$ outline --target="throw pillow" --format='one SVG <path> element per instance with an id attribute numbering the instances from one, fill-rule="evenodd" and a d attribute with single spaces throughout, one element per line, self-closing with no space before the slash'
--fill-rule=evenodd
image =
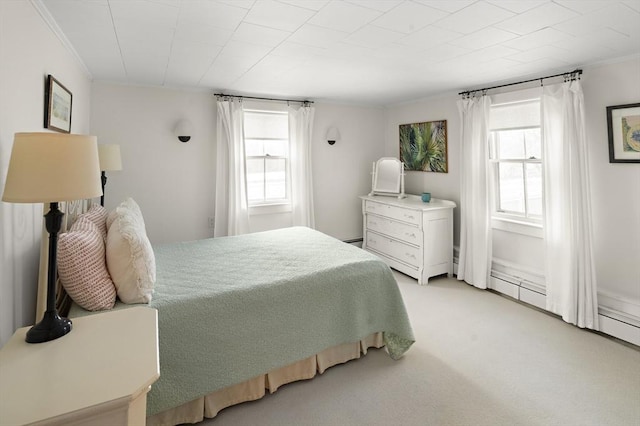
<path id="1" fill-rule="evenodd" d="M 110 309 L 114 306 L 116 298 L 116 292 L 114 284 L 107 270 L 105 262 L 105 242 L 98 228 L 86 218 L 80 217 L 69 231 L 60 235 L 58 241 L 58 271 L 62 285 L 71 298 L 79 305 L 85 309 L 92 311 Z"/>
<path id="2" fill-rule="evenodd" d="M 106 251 L 107 267 L 115 285 L 118 296 L 123 303 L 149 303 L 152 298 L 153 289 L 156 277 L 155 256 L 146 232 L 143 218 L 139 207 L 132 198 L 128 198 L 116 208 L 108 230 L 107 237 Z"/>

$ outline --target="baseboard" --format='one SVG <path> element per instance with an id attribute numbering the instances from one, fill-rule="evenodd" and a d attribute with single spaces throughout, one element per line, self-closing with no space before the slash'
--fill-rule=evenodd
<path id="1" fill-rule="evenodd" d="M 640 327 L 634 326 L 602 314 L 599 314 L 599 318 L 600 332 L 617 338 L 640 347 Z"/>
<path id="2" fill-rule="evenodd" d="M 498 258 L 493 258 L 489 284 L 490 289 L 543 310 L 546 310 L 546 293 L 544 272 L 526 267 Z M 600 332 L 636 345 L 640 347 L 640 304 L 628 300 L 604 291 L 598 291 L 598 311 L 600 327 Z M 457 246 L 454 250 L 454 272 L 457 276 L 459 259 Z"/>
<path id="3" fill-rule="evenodd" d="M 624 323 L 640 328 L 640 304 L 634 302 L 620 297 L 599 289 L 598 294 L 599 314 L 603 315 Z"/>

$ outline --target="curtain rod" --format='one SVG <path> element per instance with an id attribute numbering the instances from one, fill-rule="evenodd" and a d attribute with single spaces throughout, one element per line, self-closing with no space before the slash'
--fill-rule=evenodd
<path id="1" fill-rule="evenodd" d="M 553 75 L 531 79 L 517 82 L 500 85 L 479 89 L 463 91 L 457 94 L 460 95 L 469 95 L 480 91 L 484 92 L 488 90 L 505 87 L 527 83 L 536 81 L 540 81 L 542 86 L 542 80 L 561 76 L 575 78 L 580 76 L 584 72 L 580 69 L 575 69 L 575 70 L 568 72 Z"/>
<path id="2" fill-rule="evenodd" d="M 267 101 L 288 102 L 286 103 L 292 102 L 306 104 L 313 104 L 313 101 L 303 100 L 280 99 L 260 97 L 245 96 L 233 95 L 229 95 L 218 93 L 215 94 L 215 96 L 220 97 L 226 97 L 246 99 L 263 100 Z"/>

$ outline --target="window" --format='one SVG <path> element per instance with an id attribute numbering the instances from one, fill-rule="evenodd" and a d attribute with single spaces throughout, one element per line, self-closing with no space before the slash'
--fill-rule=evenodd
<path id="1" fill-rule="evenodd" d="M 288 204 L 290 199 L 289 129 L 287 113 L 278 111 L 252 110 L 244 110 L 244 133 L 247 181 L 247 195 L 250 206 L 281 204 Z"/>
<path id="2" fill-rule="evenodd" d="M 538 224 L 542 224 L 543 206 L 543 185 L 542 174 L 543 158 L 540 119 L 540 100 L 531 100 L 491 105 L 490 158 L 494 188 L 494 217 Z"/>

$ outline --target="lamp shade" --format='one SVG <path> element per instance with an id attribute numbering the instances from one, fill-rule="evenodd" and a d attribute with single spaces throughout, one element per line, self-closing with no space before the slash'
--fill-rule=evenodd
<path id="1" fill-rule="evenodd" d="M 18 203 L 47 203 L 92 198 L 102 195 L 97 144 L 96 136 L 49 133 L 16 133 L 15 136 L 2 201 Z"/>
<path id="2" fill-rule="evenodd" d="M 100 168 L 101 171 L 117 171 L 122 170 L 122 167 L 120 151 L 120 145 L 114 144 L 98 144 L 98 148 Z"/>

